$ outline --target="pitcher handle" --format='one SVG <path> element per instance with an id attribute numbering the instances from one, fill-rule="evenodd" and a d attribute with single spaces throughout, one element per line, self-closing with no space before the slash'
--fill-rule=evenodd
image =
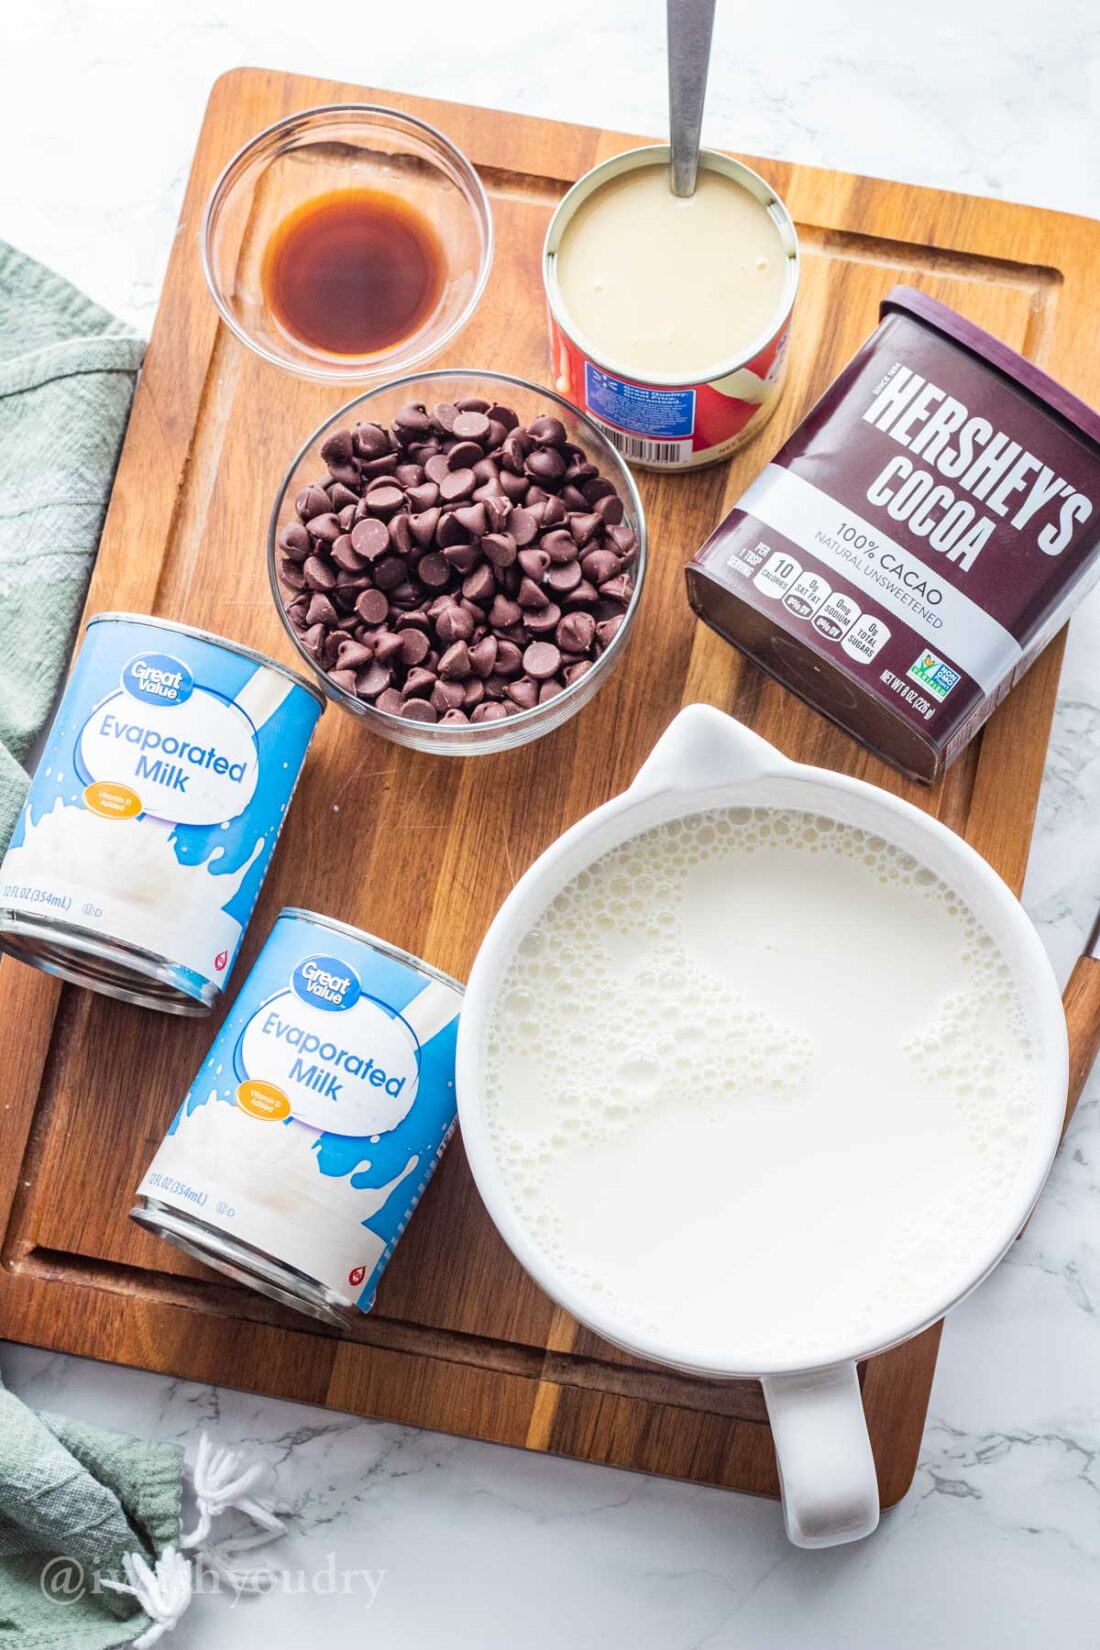
<path id="1" fill-rule="evenodd" d="M 665 730 L 628 789 L 631 796 L 646 796 L 670 789 L 681 790 L 709 789 L 721 784 L 747 782 L 756 778 L 786 772 L 795 766 L 769 743 L 734 718 L 710 705 L 695 703 L 681 710 Z"/>
<path id="2" fill-rule="evenodd" d="M 880 1518 L 877 1480 L 855 1364 L 847 1363 L 799 1374 L 762 1377 L 762 1383 L 778 1461 L 787 1536 L 794 1545 L 805 1548 L 826 1547 L 857 1540 L 873 1532 Z"/>

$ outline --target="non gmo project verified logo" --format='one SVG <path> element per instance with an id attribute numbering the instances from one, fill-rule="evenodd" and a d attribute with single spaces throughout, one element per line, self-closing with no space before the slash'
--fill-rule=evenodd
<path id="1" fill-rule="evenodd" d="M 922 653 L 910 667 L 907 673 L 908 677 L 923 686 L 939 700 L 944 700 L 960 679 L 960 673 L 948 665 L 931 652 L 927 651 Z"/>

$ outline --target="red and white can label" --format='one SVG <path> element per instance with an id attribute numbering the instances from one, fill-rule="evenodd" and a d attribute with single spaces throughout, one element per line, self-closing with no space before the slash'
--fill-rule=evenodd
<path id="1" fill-rule="evenodd" d="M 649 469 L 676 470 L 707 465 L 729 456 L 763 427 L 775 406 L 780 393 L 789 328 L 789 319 L 755 357 L 717 380 L 671 387 L 646 384 L 618 376 L 591 359 L 563 328 L 551 309 L 549 313 L 551 357 L 557 391 L 589 415 L 628 462 Z"/>

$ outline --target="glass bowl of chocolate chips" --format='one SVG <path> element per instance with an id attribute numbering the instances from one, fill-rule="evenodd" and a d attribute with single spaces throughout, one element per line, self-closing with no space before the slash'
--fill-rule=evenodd
<path id="1" fill-rule="evenodd" d="M 559 727 L 599 690 L 624 652 L 643 583 L 647 544 L 642 506 L 631 473 L 602 430 L 550 390 L 501 373 L 457 370 L 408 376 L 354 399 L 321 426 L 296 456 L 275 502 L 269 535 L 269 570 L 273 593 L 291 641 L 327 695 L 382 736 L 417 750 L 471 756 L 516 747 Z"/>

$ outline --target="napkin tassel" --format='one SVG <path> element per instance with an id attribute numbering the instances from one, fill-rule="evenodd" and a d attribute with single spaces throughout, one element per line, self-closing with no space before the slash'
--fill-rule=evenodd
<path id="1" fill-rule="evenodd" d="M 153 1624 L 133 1643 L 133 1650 L 148 1650 L 177 1625 L 190 1604 L 194 1593 L 194 1570 L 188 1552 L 192 1552 L 221 1580 L 233 1587 L 235 1593 L 267 1591 L 275 1573 L 262 1565 L 243 1569 L 234 1562 L 239 1554 L 265 1546 L 285 1533 L 286 1526 L 274 1501 L 256 1489 L 269 1470 L 263 1462 L 246 1466 L 243 1451 L 214 1445 L 205 1432 L 201 1435 L 191 1479 L 198 1517 L 195 1528 L 182 1536 L 179 1549 L 168 1544 L 152 1568 L 142 1553 L 125 1554 L 122 1561 L 126 1582 L 104 1580 L 102 1586 L 133 1597 Z M 216 1545 L 208 1541 L 215 1520 L 232 1509 L 241 1512 L 260 1528 L 251 1532 L 229 1536 Z"/>
<path id="2" fill-rule="evenodd" d="M 143 1611 L 152 1620 L 152 1626 L 133 1642 L 133 1650 L 148 1650 L 165 1634 L 175 1627 L 190 1604 L 193 1594 L 191 1562 L 174 1547 L 168 1544 L 152 1569 L 141 1553 L 126 1554 L 122 1561 L 126 1583 L 104 1578 L 102 1584 L 105 1588 L 134 1597 Z"/>

